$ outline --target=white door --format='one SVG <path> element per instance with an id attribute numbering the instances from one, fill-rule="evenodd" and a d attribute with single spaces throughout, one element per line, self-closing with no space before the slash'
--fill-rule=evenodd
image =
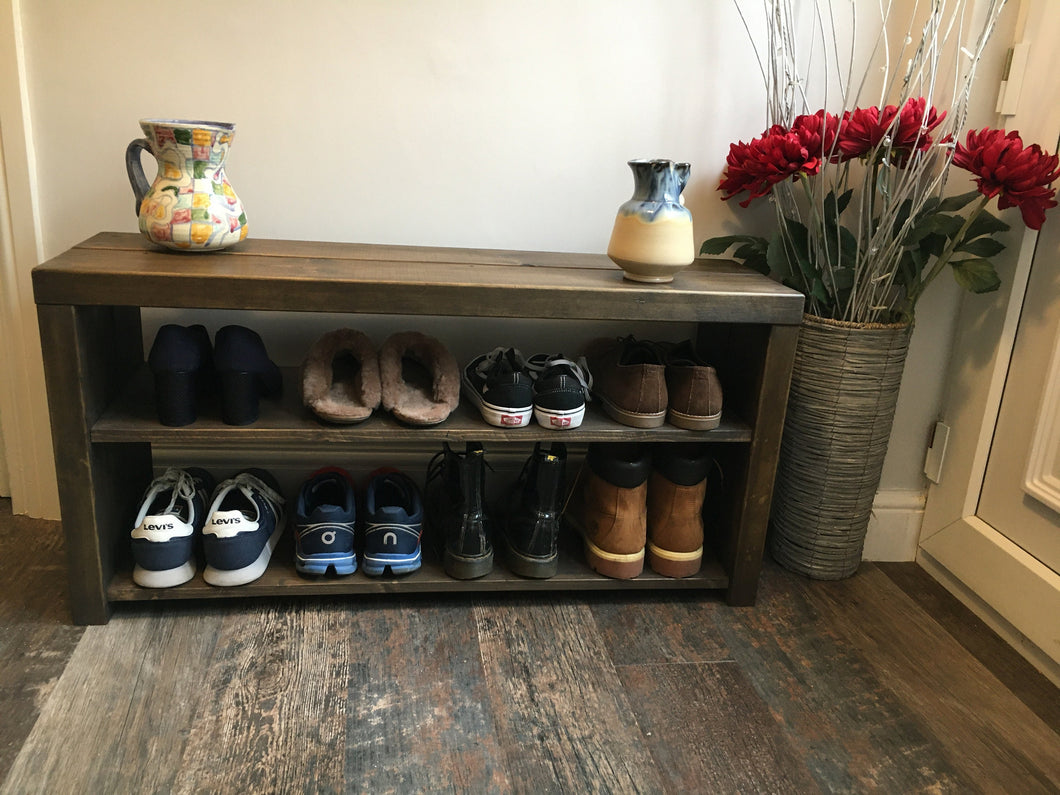
<path id="1" fill-rule="evenodd" d="M 1039 234 L 1012 235 L 1015 241 L 997 264 L 1005 286 L 993 296 L 968 296 L 963 300 L 942 420 L 951 430 L 940 481 L 929 489 L 917 560 L 1060 686 L 1060 265 L 1060 208 L 1053 208 Z M 1020 131 L 1025 143 L 1039 142 L 1049 149 L 1060 136 L 1060 47 L 1060 4 L 1050 0 L 1024 0 L 1016 6 L 1020 15 L 1019 40 L 1029 46 L 1027 69 L 1015 114 L 998 120 L 997 125 Z M 1018 212 L 1009 219 L 1019 225 Z"/>
<path id="2" fill-rule="evenodd" d="M 979 503 L 977 515 L 1055 573 L 1060 573 L 1060 390 L 1060 266 L 1060 218 L 1055 213 L 1042 229 L 1036 250 Z M 1060 614 L 1054 619 L 1060 635 Z"/>

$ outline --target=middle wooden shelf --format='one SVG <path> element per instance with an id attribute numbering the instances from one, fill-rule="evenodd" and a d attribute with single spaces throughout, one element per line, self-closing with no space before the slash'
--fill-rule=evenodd
<path id="1" fill-rule="evenodd" d="M 524 428 L 508 429 L 489 426 L 470 403 L 464 399 L 447 420 L 435 426 L 415 427 L 398 422 L 381 410 L 364 422 L 351 425 L 326 424 L 302 405 L 300 371 L 296 368 L 284 368 L 284 390 L 279 400 L 262 399 L 260 418 L 252 425 L 234 426 L 222 423 L 218 406 L 207 403 L 200 411 L 197 421 L 181 428 L 160 425 L 156 413 L 151 373 L 145 365 L 136 372 L 125 388 L 92 426 L 90 439 L 95 443 L 143 442 L 168 445 L 220 444 L 227 441 L 243 444 L 279 444 L 296 442 L 305 445 L 360 441 L 465 440 L 508 442 L 531 442 L 538 440 L 573 442 L 675 442 L 746 443 L 752 440 L 752 428 L 731 412 L 724 413 L 719 428 L 709 431 L 689 431 L 668 424 L 652 429 L 636 429 L 616 422 L 607 416 L 597 402 L 590 402 L 582 427 L 557 431 L 543 428 L 534 423 Z"/>

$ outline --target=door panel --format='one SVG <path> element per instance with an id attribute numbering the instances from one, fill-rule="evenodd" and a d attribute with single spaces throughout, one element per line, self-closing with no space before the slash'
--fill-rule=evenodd
<path id="1" fill-rule="evenodd" d="M 1028 492 L 1025 487 L 1029 461 L 1036 439 L 1048 447 L 1050 440 L 1041 438 L 1052 433 L 1051 422 L 1057 407 L 1045 401 L 1048 386 L 1052 386 L 1050 378 L 1060 327 L 1060 215 L 1053 211 L 1040 232 L 997 425 L 991 449 L 977 515 L 1012 541 L 1055 572 L 1060 572 L 1060 513 Z"/>

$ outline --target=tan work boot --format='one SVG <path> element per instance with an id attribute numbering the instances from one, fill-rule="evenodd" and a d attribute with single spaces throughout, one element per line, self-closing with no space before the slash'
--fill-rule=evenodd
<path id="1" fill-rule="evenodd" d="M 591 444 L 566 512 L 567 517 L 583 537 L 587 562 L 598 573 L 612 578 L 629 579 L 637 577 L 643 571 L 647 525 L 647 511 L 646 502 L 650 469 L 650 456 L 646 446 L 632 444 Z"/>
<path id="2" fill-rule="evenodd" d="M 700 570 L 703 554 L 704 528 L 702 512 L 706 489 L 706 479 L 709 461 L 701 445 L 668 444 L 657 446 L 654 452 L 653 471 L 649 479 L 647 499 L 647 556 L 649 566 L 660 575 L 675 578 L 690 577 Z"/>

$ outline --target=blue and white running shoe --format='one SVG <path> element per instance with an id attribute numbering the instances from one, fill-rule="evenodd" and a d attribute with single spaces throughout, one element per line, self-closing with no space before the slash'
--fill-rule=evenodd
<path id="1" fill-rule="evenodd" d="M 190 580 L 196 572 L 194 553 L 197 536 L 201 533 L 206 517 L 206 507 L 214 480 L 205 470 L 194 468 L 185 469 L 169 468 L 149 485 L 138 512 L 131 535 L 131 543 L 134 562 L 133 579 L 139 586 L 154 588 L 174 587 Z"/>
<path id="2" fill-rule="evenodd" d="M 285 522 L 284 501 L 277 483 L 271 474 L 261 469 L 250 469 L 222 482 L 214 493 L 208 519 L 203 530 L 204 551 L 207 564 L 203 576 L 207 583 L 218 586 L 238 586 L 254 581 L 264 573 L 272 553 L 282 534 Z"/>
<path id="3" fill-rule="evenodd" d="M 423 514 L 422 499 L 418 487 L 410 477 L 396 470 L 381 470 L 371 476 L 366 495 L 366 519 L 365 546 L 362 562 L 364 573 L 373 576 L 381 576 L 388 567 L 393 575 L 415 572 L 421 565 L 421 543 Z"/>
<path id="4" fill-rule="evenodd" d="M 356 570 L 356 558 L 354 545 L 356 514 L 354 487 L 349 473 L 342 469 L 330 467 L 316 471 L 302 484 L 295 509 L 295 567 L 302 574 L 323 575 L 332 567 L 337 575 L 350 575 Z"/>

